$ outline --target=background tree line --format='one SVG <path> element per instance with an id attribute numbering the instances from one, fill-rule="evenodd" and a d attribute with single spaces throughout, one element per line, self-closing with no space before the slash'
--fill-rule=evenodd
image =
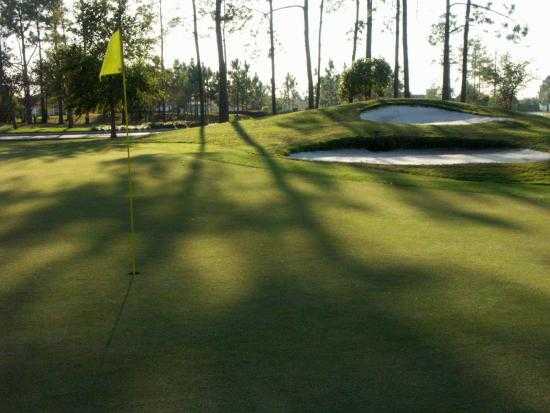
<path id="1" fill-rule="evenodd" d="M 299 0 L 294 5 L 278 6 L 277 0 L 192 0 L 191 15 L 196 58 L 188 62 L 177 61 L 170 67 L 165 67 L 163 46 L 166 28 L 179 21 L 163 22 L 161 0 L 153 2 L 118 0 L 76 0 L 70 14 L 61 0 L 0 0 L 0 121 L 17 125 L 18 118 L 27 123 L 46 123 L 54 117 L 57 123 L 73 126 L 76 118 L 88 124 L 95 115 L 114 126 L 121 109 L 120 79 L 115 77 L 100 81 L 98 74 L 105 48 L 114 28 L 120 27 L 124 33 L 127 61 L 130 121 L 134 122 L 184 120 L 205 123 L 215 120 L 228 121 L 230 113 L 277 112 L 324 106 L 374 97 L 411 97 L 411 81 L 415 78 L 409 64 L 408 0 L 315 0 Z M 505 1 L 482 3 L 471 0 L 453 3 L 448 0 L 441 0 L 441 21 L 434 22 L 429 42 L 441 48 L 442 85 L 428 91 L 428 95 L 446 100 L 454 98 L 451 82 L 451 64 L 460 62 L 461 72 L 460 93 L 456 97 L 462 101 L 499 105 L 512 109 L 518 91 L 530 78 L 527 62 L 514 62 L 509 55 L 491 59 L 481 40 L 473 35 L 478 27 L 514 42 L 520 41 L 528 33 L 527 28 L 514 20 L 515 6 Z M 277 64 L 276 36 L 279 29 L 274 23 L 274 16 L 283 11 L 300 13 L 303 18 L 304 69 L 307 81 L 307 92 L 301 97 L 293 74 L 287 74 L 278 90 L 275 76 Z M 227 60 L 228 36 L 259 22 L 266 27 L 269 40 L 264 47 L 271 63 L 271 80 L 265 85 L 244 59 Z M 339 74 L 330 58 L 323 66 L 323 19 L 340 8 L 344 2 L 352 2 L 355 10 L 349 21 L 351 41 L 349 66 Z M 395 40 L 393 65 L 372 56 L 378 31 L 372 29 L 378 25 L 391 27 Z M 207 68 L 201 62 L 200 37 L 210 34 L 216 38 L 218 68 Z M 312 61 L 311 29 L 317 25 L 316 63 Z M 310 7 L 318 7 L 318 22 L 310 21 Z M 380 11 L 384 8 L 393 13 L 392 22 L 385 21 Z M 161 45 L 160 57 L 153 53 L 156 43 Z M 360 38 L 364 38 L 365 50 L 358 48 Z"/>

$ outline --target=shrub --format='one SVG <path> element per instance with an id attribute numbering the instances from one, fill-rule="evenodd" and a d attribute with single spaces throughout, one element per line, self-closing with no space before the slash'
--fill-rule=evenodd
<path id="1" fill-rule="evenodd" d="M 356 98 L 362 98 L 366 100 L 372 96 L 372 92 L 379 96 L 383 95 L 385 89 L 390 85 L 392 77 L 392 70 L 388 63 L 382 59 L 361 59 L 354 62 L 352 66 L 343 72 L 340 88 L 340 94 L 343 99 L 347 99 L 351 103 Z"/>

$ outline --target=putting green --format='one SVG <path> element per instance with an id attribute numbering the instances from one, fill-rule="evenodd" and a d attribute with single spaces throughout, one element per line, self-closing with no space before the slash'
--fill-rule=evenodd
<path id="1" fill-rule="evenodd" d="M 546 169 L 490 169 L 492 174 L 510 182 L 470 182 L 385 169 L 300 163 L 278 155 L 281 143 L 271 138 L 272 128 L 289 147 L 325 130 L 318 126 L 298 132 L 275 123 L 287 120 L 284 116 L 262 121 L 249 121 L 145 138 L 134 149 L 137 184 L 137 217 L 140 277 L 128 278 L 125 148 L 109 141 L 12 143 L 0 145 L 0 275 L 0 384 L 0 411 L 135 410 L 335 410 L 542 411 L 550 409 L 550 319 L 549 236 L 550 191 L 547 186 L 512 181 L 544 179 Z M 334 131 L 348 129 L 345 123 L 334 126 Z M 530 143 L 541 139 L 532 131 Z"/>

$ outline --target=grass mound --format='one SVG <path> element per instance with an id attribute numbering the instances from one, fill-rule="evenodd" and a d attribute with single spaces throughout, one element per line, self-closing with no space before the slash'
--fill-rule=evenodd
<path id="1" fill-rule="evenodd" d="M 275 116 L 255 120 L 211 125 L 206 128 L 209 143 L 236 149 L 244 145 L 240 130 L 244 129 L 268 152 L 277 156 L 284 156 L 293 152 L 324 149 L 361 148 L 372 150 L 413 149 L 457 149 L 526 148 L 550 152 L 550 119 L 458 103 L 427 100 L 385 99 Z M 363 111 L 386 105 L 397 105 L 430 106 L 488 116 L 506 117 L 511 120 L 492 123 L 465 125 L 410 125 L 368 122 L 360 119 L 360 115 Z M 433 167 L 395 168 L 401 172 L 475 180 L 520 181 L 550 183 L 550 162 L 540 164 L 473 166 L 455 166 L 448 168 Z M 199 143 L 200 129 L 192 129 L 159 135 L 148 139 L 159 142 Z M 365 166 L 361 168 L 377 169 L 381 166 Z M 467 173 L 451 173 L 456 170 L 467 171 Z"/>

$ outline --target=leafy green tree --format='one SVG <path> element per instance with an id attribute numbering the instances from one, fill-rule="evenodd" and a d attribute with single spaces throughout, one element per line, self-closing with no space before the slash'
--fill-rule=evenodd
<path id="1" fill-rule="evenodd" d="M 180 62 L 176 60 L 171 69 L 167 87 L 169 97 L 168 101 L 171 106 L 175 107 L 178 113 L 181 111 L 188 112 L 191 106 L 191 102 L 194 91 L 193 79 L 191 72 L 194 66 L 193 60 L 190 65 Z"/>
<path id="2" fill-rule="evenodd" d="M 14 97 L 15 83 L 15 79 L 10 75 L 10 71 L 12 68 L 12 54 L 11 49 L 6 46 L 3 39 L 9 34 L 0 26 L 0 122 L 11 122 L 14 129 L 17 128 Z"/>
<path id="3" fill-rule="evenodd" d="M 540 87 L 539 92 L 539 99 L 540 103 L 541 103 L 547 107 L 547 111 L 550 111 L 550 76 L 548 76 L 543 82 Z"/>
<path id="4" fill-rule="evenodd" d="M 393 77 L 392 69 L 386 61 L 382 59 L 359 59 L 351 67 L 345 70 L 342 74 L 340 92 L 342 99 L 346 99 L 351 103 L 357 98 L 369 99 L 370 91 L 374 91 L 376 95 L 383 96 L 385 89 L 389 86 L 392 81 Z"/>
<path id="5" fill-rule="evenodd" d="M 441 99 L 441 89 L 440 87 L 436 85 L 432 85 L 430 88 L 426 89 L 425 95 L 426 99 L 430 99 L 437 100 Z"/>
<path id="6" fill-rule="evenodd" d="M 151 112 L 154 108 L 159 106 L 163 101 L 164 90 L 161 86 L 163 80 L 159 73 L 158 66 L 138 60 L 128 67 L 127 72 L 127 91 L 130 117 L 132 121 L 143 121 L 145 113 Z"/>
<path id="7" fill-rule="evenodd" d="M 87 53 L 78 45 L 72 44 L 58 49 L 58 53 L 62 54 L 58 57 L 62 65 L 61 69 L 64 75 L 66 102 L 67 109 L 78 115 L 86 115 L 86 123 L 89 123 L 88 113 L 92 111 L 98 106 L 100 93 L 102 92 L 98 79 L 98 75 L 101 65 L 101 61 L 98 55 L 94 55 Z"/>
<path id="8" fill-rule="evenodd" d="M 530 63 L 526 61 L 514 62 L 511 58 L 509 54 L 505 54 L 501 59 L 499 65 L 490 65 L 485 67 L 482 72 L 482 76 L 485 81 L 493 84 L 497 92 L 497 103 L 506 109 L 511 110 L 516 99 L 518 91 L 528 83 L 532 78 L 528 69 Z"/>
<path id="9" fill-rule="evenodd" d="M 182 111 L 186 115 L 190 114 L 196 119 L 201 121 L 201 108 L 200 104 L 201 98 L 201 90 L 198 65 L 193 60 L 188 64 L 175 61 L 170 73 L 168 81 L 168 101 L 177 111 L 179 115 Z M 217 83 L 211 80 L 216 76 L 211 70 L 203 66 L 201 71 L 202 79 L 204 86 L 204 104 L 205 118 L 210 110 L 211 103 L 217 98 Z"/>
<path id="10" fill-rule="evenodd" d="M 150 56 L 150 52 L 155 40 L 152 34 L 154 15 L 151 3 L 137 3 L 136 8 L 128 9 L 127 0 L 108 0 L 108 3 L 85 3 L 86 7 L 80 7 L 81 16 L 78 21 L 80 37 L 99 49 L 100 59 L 104 55 L 107 43 L 115 28 L 121 28 L 124 38 L 124 49 L 126 65 L 129 70 L 134 63 L 147 60 Z M 119 76 L 104 78 L 99 86 L 100 93 L 98 97 L 99 105 L 105 109 L 107 101 L 111 120 L 111 137 L 116 137 L 115 119 L 117 110 L 121 108 L 122 93 L 121 88 L 121 80 Z M 99 21 L 94 18 L 94 9 L 103 16 L 103 23 L 108 29 L 97 32 L 95 36 L 88 36 L 84 33 L 96 32 L 92 29 Z M 124 123 L 124 113 L 122 113 Z"/>
<path id="11" fill-rule="evenodd" d="M 248 101 L 248 105 L 249 109 L 254 110 L 263 110 L 265 101 L 267 97 L 268 93 L 268 87 L 262 83 L 257 74 L 256 74 L 250 79 Z"/>
<path id="12" fill-rule="evenodd" d="M 470 0 L 463 2 L 453 2 L 446 0 L 446 6 L 443 20 L 432 25 L 432 32 L 430 36 L 431 45 L 443 44 L 443 89 L 442 93 L 443 99 L 449 99 L 453 96 L 450 79 L 450 68 L 453 63 L 451 36 L 456 33 L 463 31 L 462 58 L 462 82 L 460 100 L 466 101 L 466 92 L 469 70 L 469 54 L 471 28 L 477 26 L 486 31 L 489 26 L 493 26 L 495 37 L 504 37 L 509 40 L 516 42 L 527 35 L 529 28 L 513 22 L 512 16 L 515 11 L 515 4 L 503 0 L 491 1 L 485 4 Z M 454 11 L 456 7 L 465 6 L 464 21 L 460 24 Z"/>
<path id="13" fill-rule="evenodd" d="M 266 93 L 266 88 L 255 74 L 252 78 L 250 75 L 250 65 L 245 61 L 243 66 L 237 58 L 231 62 L 229 94 L 231 104 L 237 112 L 239 111 L 252 109 L 257 110 L 262 109 L 263 99 Z"/>
<path id="14" fill-rule="evenodd" d="M 35 24 L 42 19 L 42 10 L 48 9 L 51 5 L 50 0 L 3 0 L 0 4 L 1 25 L 9 29 L 16 36 L 20 50 L 21 68 L 21 79 L 24 97 L 24 121 L 29 124 L 33 123 L 32 112 L 31 80 L 30 71 L 30 57 L 29 49 L 33 44 L 33 38 L 31 31 Z"/>
<path id="15" fill-rule="evenodd" d="M 297 107 L 297 103 L 302 99 L 297 89 L 297 83 L 295 78 L 291 73 L 287 73 L 284 80 L 282 97 L 281 98 L 282 107 L 284 111 L 288 111 L 293 110 Z"/>
<path id="16" fill-rule="evenodd" d="M 323 107 L 336 105 L 340 102 L 339 93 L 340 75 L 336 72 L 334 64 L 332 60 L 329 60 L 327 69 L 325 67 L 325 75 L 320 78 L 320 95 L 319 106 Z"/>
<path id="17" fill-rule="evenodd" d="M 77 37 L 77 43 L 88 53 L 93 55 L 100 56 L 104 53 L 106 45 L 113 31 L 113 27 L 109 23 L 113 23 L 113 17 L 116 10 L 115 4 L 108 0 L 77 0 L 75 3 L 75 24 L 73 30 Z"/>
<path id="18" fill-rule="evenodd" d="M 467 49 L 470 55 L 468 58 L 469 66 L 468 70 L 470 79 L 467 84 L 468 90 L 466 94 L 466 101 L 473 103 L 480 103 L 480 97 L 485 96 L 482 92 L 481 88 L 482 84 L 481 74 L 484 69 L 483 68 L 493 63 L 493 59 L 489 55 L 486 48 L 480 40 L 476 39 L 472 39 L 470 42 L 470 47 Z M 485 98 L 481 99 L 485 101 Z"/>
<path id="19" fill-rule="evenodd" d="M 247 96 L 247 89 L 249 81 L 248 77 L 250 66 L 246 61 L 243 68 L 240 63 L 239 59 L 236 59 L 231 62 L 231 69 L 229 72 L 230 79 L 229 88 L 229 94 L 230 102 L 237 112 L 240 110 L 245 109 Z"/>
<path id="20" fill-rule="evenodd" d="M 488 106 L 490 101 L 490 96 L 485 93 L 480 89 L 479 89 L 472 84 L 468 83 L 467 86 L 467 102 L 481 106 Z"/>
<path id="21" fill-rule="evenodd" d="M 516 110 L 523 112 L 536 112 L 540 110 L 540 106 L 539 99 L 537 98 L 526 98 L 518 101 Z"/>
<path id="22" fill-rule="evenodd" d="M 468 64 L 470 41 L 470 29 L 471 25 L 493 25 L 498 18 L 501 22 L 501 28 L 507 31 L 506 37 L 508 40 L 517 41 L 528 34 L 528 27 L 517 24 L 510 25 L 511 17 L 515 10 L 515 5 L 504 3 L 499 11 L 491 1 L 486 5 L 480 4 L 471 0 L 467 0 L 466 3 L 464 24 L 463 27 L 463 43 L 462 66 L 462 82 L 460 99 L 463 103 L 467 100 Z M 501 36 L 500 29 L 495 35 Z"/>

